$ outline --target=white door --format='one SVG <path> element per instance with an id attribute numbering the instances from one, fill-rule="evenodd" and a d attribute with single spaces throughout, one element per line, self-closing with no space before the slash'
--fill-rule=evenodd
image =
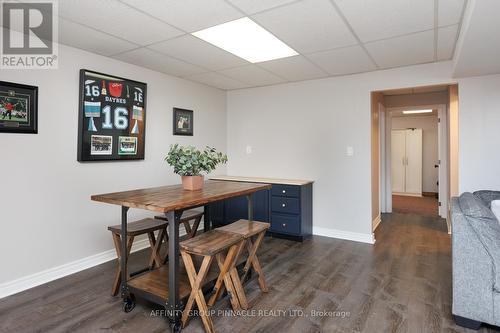
<path id="1" fill-rule="evenodd" d="M 405 130 L 391 130 L 391 170 L 392 188 L 392 192 L 399 193 L 405 193 L 405 169 L 406 151 L 405 153 L 406 146 L 405 142 L 406 138 Z"/>
<path id="2" fill-rule="evenodd" d="M 412 194 L 421 195 L 422 193 L 422 129 L 410 129 L 406 131 L 406 156 L 405 193 Z"/>

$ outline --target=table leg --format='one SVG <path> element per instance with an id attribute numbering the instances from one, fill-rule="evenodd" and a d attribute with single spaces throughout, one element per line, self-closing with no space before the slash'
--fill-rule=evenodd
<path id="1" fill-rule="evenodd" d="M 172 332 L 176 332 L 180 331 L 181 325 L 180 316 L 182 312 L 179 297 L 179 226 L 182 213 L 173 211 L 165 214 L 169 222 L 168 225 L 168 248 L 169 258 L 168 262 L 169 268 L 169 283 L 168 281 L 169 295 L 166 305 L 167 315 L 171 326 Z"/>
<path id="2" fill-rule="evenodd" d="M 128 263 L 128 247 L 127 240 L 128 242 L 127 231 L 127 215 L 129 207 L 122 206 L 121 213 L 121 255 L 120 259 L 121 277 L 121 296 L 123 300 L 123 310 L 126 312 L 130 312 L 135 307 L 135 303 L 133 299 L 129 293 L 127 284 L 128 276 L 127 261 Z"/>
<path id="3" fill-rule="evenodd" d="M 210 207 L 209 205 L 205 205 L 204 208 L 204 217 L 203 215 L 204 221 L 204 232 L 206 232 L 212 229 L 210 214 Z"/>
<path id="4" fill-rule="evenodd" d="M 248 208 L 248 219 L 249 221 L 253 221 L 253 198 L 252 194 L 248 195 L 247 194 Z"/>

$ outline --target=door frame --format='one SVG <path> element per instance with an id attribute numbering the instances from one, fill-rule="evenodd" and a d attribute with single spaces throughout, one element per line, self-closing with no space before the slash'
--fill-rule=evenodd
<path id="1" fill-rule="evenodd" d="M 380 141 L 381 146 L 380 153 L 380 159 L 386 167 L 380 170 L 380 183 L 385 185 L 380 186 L 381 208 L 381 213 L 392 213 L 392 193 L 391 170 L 391 145 L 392 113 L 394 112 L 408 110 L 431 109 L 438 111 L 438 159 L 441 161 L 439 169 L 439 194 L 441 205 L 439 208 L 439 216 L 446 219 L 448 214 L 448 153 L 448 136 L 447 115 L 448 109 L 447 104 L 433 104 L 429 105 L 425 105 L 398 107 L 389 107 L 385 108 L 384 126 Z"/>

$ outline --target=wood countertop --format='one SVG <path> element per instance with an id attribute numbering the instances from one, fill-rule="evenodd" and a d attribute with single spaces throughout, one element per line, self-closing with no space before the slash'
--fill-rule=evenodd
<path id="1" fill-rule="evenodd" d="M 159 212 L 167 212 L 200 206 L 224 199 L 251 194 L 264 189 L 270 189 L 272 185 L 266 184 L 254 184 L 237 182 L 217 181 L 206 181 L 202 190 L 192 191 L 183 190 L 182 185 L 167 186 L 152 188 L 96 195 L 91 196 L 91 200 L 134 208 L 139 208 Z"/>
<path id="2" fill-rule="evenodd" d="M 209 179 L 215 180 L 243 182 L 260 183 L 278 184 L 287 185 L 296 185 L 300 186 L 309 184 L 315 181 L 305 180 L 284 179 L 272 178 L 253 177 L 233 176 L 214 176 Z"/>

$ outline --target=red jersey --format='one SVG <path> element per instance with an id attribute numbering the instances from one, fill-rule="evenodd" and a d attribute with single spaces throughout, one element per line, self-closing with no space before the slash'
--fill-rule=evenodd
<path id="1" fill-rule="evenodd" d="M 12 103 L 8 102 L 10 103 L 5 104 L 5 109 L 9 111 L 12 111 L 13 110 L 13 106 Z"/>

